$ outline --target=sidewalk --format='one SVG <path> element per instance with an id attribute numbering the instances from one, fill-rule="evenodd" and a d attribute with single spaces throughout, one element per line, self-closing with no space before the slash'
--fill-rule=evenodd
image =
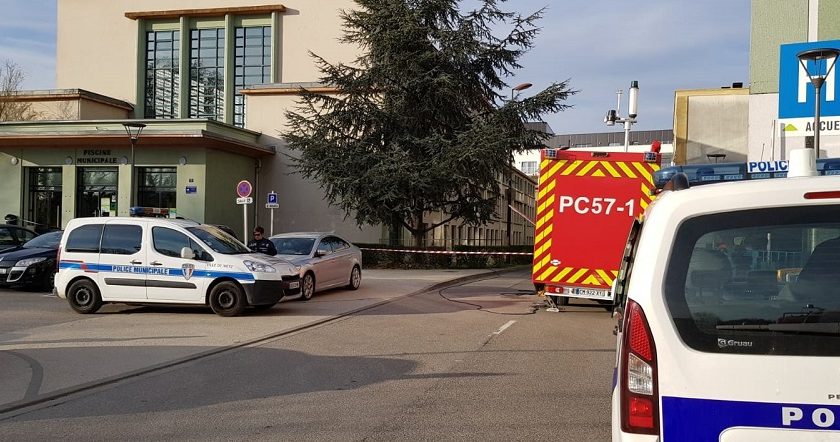
<path id="1" fill-rule="evenodd" d="M 282 302 L 270 310 L 262 312 L 249 311 L 241 317 L 225 318 L 212 314 L 209 309 L 186 307 L 134 307 L 122 305 L 105 305 L 97 315 L 78 316 L 66 307 L 72 321 L 0 334 L 0 417 L 25 407 L 51 400 L 76 392 L 217 353 L 232 348 L 249 345 L 342 316 L 405 296 L 492 277 L 510 270 L 365 270 L 360 290 L 335 290 L 317 294 L 308 302 Z M 47 298 L 43 302 L 66 302 L 59 299 Z"/>

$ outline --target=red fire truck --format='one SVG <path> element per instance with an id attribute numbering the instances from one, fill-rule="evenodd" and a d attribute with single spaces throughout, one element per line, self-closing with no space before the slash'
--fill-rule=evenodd
<path id="1" fill-rule="evenodd" d="M 612 299 L 611 286 L 619 271 L 625 243 L 634 218 L 640 217 L 651 200 L 654 188 L 653 175 L 660 167 L 661 155 L 657 152 L 591 152 L 544 149 L 541 154 L 539 184 L 537 193 L 534 253 L 532 279 L 539 295 L 545 297 L 552 309 L 568 304 L 569 298 L 585 298 L 611 304 Z"/>

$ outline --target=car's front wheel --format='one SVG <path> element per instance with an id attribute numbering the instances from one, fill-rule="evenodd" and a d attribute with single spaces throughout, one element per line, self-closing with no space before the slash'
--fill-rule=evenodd
<path id="1" fill-rule="evenodd" d="M 89 280 L 83 280 L 75 281 L 69 288 L 67 294 L 67 299 L 72 309 L 79 313 L 86 314 L 92 314 L 99 310 L 102 304 L 101 295 L 95 283 Z"/>
<path id="2" fill-rule="evenodd" d="M 239 315 L 243 311 L 246 306 L 245 296 L 241 288 L 235 283 L 228 281 L 224 281 L 213 287 L 210 293 L 209 302 L 211 309 L 217 314 L 221 316 L 228 317 Z"/>
<path id="3" fill-rule="evenodd" d="M 305 274 L 301 282 L 301 300 L 308 301 L 313 297 L 315 289 L 315 280 L 314 276 L 311 272 Z"/>

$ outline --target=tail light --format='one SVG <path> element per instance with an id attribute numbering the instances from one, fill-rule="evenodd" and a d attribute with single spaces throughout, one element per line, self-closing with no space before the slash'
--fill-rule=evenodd
<path id="1" fill-rule="evenodd" d="M 623 432 L 632 433 L 659 435 L 659 400 L 657 374 L 656 349 L 647 320 L 640 306 L 632 300 L 628 300 L 624 322 L 624 331 L 620 357 L 621 377 L 621 427 Z"/>
<path id="2" fill-rule="evenodd" d="M 61 252 L 61 247 L 59 246 L 58 250 L 57 248 L 56 265 L 56 271 L 57 273 L 60 268 Z"/>

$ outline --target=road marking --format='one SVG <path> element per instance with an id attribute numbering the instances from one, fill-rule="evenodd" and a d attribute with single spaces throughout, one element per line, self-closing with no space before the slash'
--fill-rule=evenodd
<path id="1" fill-rule="evenodd" d="M 493 335 L 498 335 L 500 334 L 515 323 L 517 321 L 515 320 L 510 320 L 502 326 L 495 332 L 494 331 Z"/>

